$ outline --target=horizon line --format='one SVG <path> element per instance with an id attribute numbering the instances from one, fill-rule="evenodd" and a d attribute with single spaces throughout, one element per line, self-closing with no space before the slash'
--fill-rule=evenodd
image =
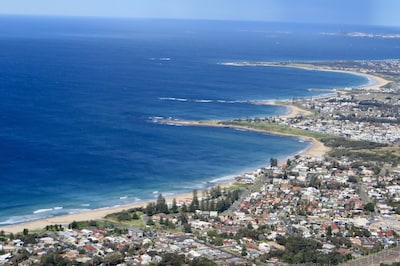
<path id="1" fill-rule="evenodd" d="M 79 18 L 94 19 L 127 20 L 154 20 L 189 21 L 229 22 L 259 23 L 276 23 L 283 24 L 314 25 L 329 25 L 333 26 L 335 25 L 358 26 L 387 27 L 400 29 L 400 25 L 380 24 L 360 24 L 344 23 L 336 22 L 338 23 L 322 22 L 324 23 L 318 22 L 290 21 L 278 20 L 260 20 L 256 19 L 252 20 L 244 19 L 229 19 L 207 18 L 182 18 L 160 17 L 141 17 L 119 16 L 95 15 L 79 15 L 57 14 L 32 14 L 10 13 L 0 13 L 0 17 L 33 17 L 38 18 L 42 17 L 53 18 Z"/>

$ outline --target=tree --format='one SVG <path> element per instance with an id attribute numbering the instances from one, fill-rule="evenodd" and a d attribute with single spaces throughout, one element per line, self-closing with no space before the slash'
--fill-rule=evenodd
<path id="1" fill-rule="evenodd" d="M 104 258 L 104 262 L 108 265 L 116 265 L 122 263 L 124 260 L 124 256 L 119 252 L 108 253 Z"/>
<path id="2" fill-rule="evenodd" d="M 23 230 L 23 234 L 24 236 L 28 235 L 29 231 L 27 228 L 24 228 Z"/>
<path id="3" fill-rule="evenodd" d="M 375 204 L 371 202 L 370 202 L 366 204 L 365 203 L 364 209 L 365 211 L 372 212 L 375 210 Z"/>
<path id="4" fill-rule="evenodd" d="M 97 255 L 94 255 L 92 260 L 89 265 L 102 265 L 103 261 L 103 258 Z"/>
<path id="5" fill-rule="evenodd" d="M 123 212 L 118 213 L 117 217 L 118 221 L 130 221 L 132 218 L 130 214 L 125 210 L 121 211 Z"/>
<path id="6" fill-rule="evenodd" d="M 178 208 L 177 203 L 175 198 L 173 198 L 171 210 L 172 213 L 177 213 L 178 212 Z"/>
<path id="7" fill-rule="evenodd" d="M 180 214 L 182 215 L 178 216 L 178 219 L 181 223 L 182 224 L 188 223 L 188 217 L 184 214 Z"/>
<path id="8" fill-rule="evenodd" d="M 12 258 L 9 260 L 9 264 L 7 265 L 20 265 L 20 263 L 28 259 L 30 255 L 28 251 L 24 249 L 19 251 L 18 252 L 18 253 L 13 254 Z"/>
<path id="9" fill-rule="evenodd" d="M 251 223 L 249 222 L 247 225 L 247 229 L 252 230 L 254 229 Z"/>
<path id="10" fill-rule="evenodd" d="M 227 200 L 226 200 L 222 198 L 223 199 L 218 200 L 216 204 L 216 209 L 218 212 L 222 212 L 228 209 L 230 205 L 228 201 L 227 203 Z"/>
<path id="11" fill-rule="evenodd" d="M 375 175 L 377 175 L 381 172 L 381 168 L 378 166 L 373 166 L 373 171 Z"/>
<path id="12" fill-rule="evenodd" d="M 156 204 L 153 202 L 149 202 L 146 207 L 146 214 L 149 216 L 151 216 L 155 214 L 156 212 Z"/>
<path id="13" fill-rule="evenodd" d="M 166 218 L 164 223 L 166 227 L 170 227 L 174 224 L 171 222 L 169 222 L 171 221 L 167 218 Z"/>
<path id="14" fill-rule="evenodd" d="M 197 257 L 199 258 L 195 258 L 188 264 L 191 266 L 212 266 L 217 265 L 216 263 L 209 259 L 205 257 Z"/>
<path id="15" fill-rule="evenodd" d="M 187 223 L 184 223 L 183 225 L 184 233 L 192 233 L 191 225 Z"/>
<path id="16" fill-rule="evenodd" d="M 167 253 L 162 256 L 162 260 L 161 261 L 158 265 L 162 266 L 177 265 L 183 265 L 187 262 L 185 256 L 186 255 L 181 254 L 179 255 L 175 253 Z"/>
<path id="17" fill-rule="evenodd" d="M 290 264 L 311 263 L 316 263 L 319 256 L 323 255 L 319 253 L 315 250 L 322 248 L 322 244 L 316 240 L 308 239 L 297 236 L 293 237 L 292 236 L 287 238 L 283 237 L 277 237 L 276 241 L 281 245 L 285 246 L 286 249 L 280 254 L 281 260 Z"/>
<path id="18" fill-rule="evenodd" d="M 211 211 L 216 211 L 216 204 L 214 200 L 213 199 L 209 201 L 209 208 L 207 208 Z"/>
<path id="19" fill-rule="evenodd" d="M 193 196 L 192 201 L 189 207 L 189 211 L 192 212 L 196 212 L 194 211 L 199 209 L 199 202 L 197 194 L 197 190 L 193 190 Z"/>
<path id="20" fill-rule="evenodd" d="M 330 226 L 327 227 L 326 235 L 329 240 L 332 236 L 332 227 Z"/>
<path id="21" fill-rule="evenodd" d="M 163 194 L 159 194 L 159 196 L 158 196 L 155 208 L 156 209 L 156 213 L 169 213 L 168 208 L 168 204 L 167 206 L 165 198 L 161 195 Z"/>
<path id="22" fill-rule="evenodd" d="M 68 259 L 61 256 L 59 251 L 50 251 L 41 257 L 41 260 L 40 265 L 53 265 L 57 266 L 66 265 L 72 265 L 72 262 L 68 260 Z"/>
<path id="23" fill-rule="evenodd" d="M 132 215 L 132 219 L 137 220 L 139 219 L 139 217 L 137 213 L 138 212 L 134 212 Z"/>
<path id="24" fill-rule="evenodd" d="M 358 179 L 356 177 L 352 176 L 348 177 L 347 181 L 353 183 L 358 183 Z"/>
<path id="25" fill-rule="evenodd" d="M 270 166 L 272 167 L 276 167 L 278 164 L 278 160 L 275 158 L 271 158 L 270 161 Z"/>
<path id="26" fill-rule="evenodd" d="M 181 208 L 181 212 L 184 213 L 188 212 L 188 209 L 185 203 L 184 203 Z"/>
<path id="27" fill-rule="evenodd" d="M 212 199 L 218 198 L 222 196 L 222 193 L 220 185 L 216 185 L 218 186 L 211 188 L 210 195 Z"/>
<path id="28" fill-rule="evenodd" d="M 71 224 L 70 223 L 68 227 L 70 228 L 68 229 L 78 229 L 79 226 L 77 222 L 75 221 L 74 220 Z"/>
<path id="29" fill-rule="evenodd" d="M 200 203 L 200 210 L 202 211 L 206 211 L 207 210 L 206 207 L 205 200 L 201 200 Z"/>
<path id="30" fill-rule="evenodd" d="M 246 245 L 242 245 L 241 256 L 246 256 L 247 254 L 247 250 Z"/>

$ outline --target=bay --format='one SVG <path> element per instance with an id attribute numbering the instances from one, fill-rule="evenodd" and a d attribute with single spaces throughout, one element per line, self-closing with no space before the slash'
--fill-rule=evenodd
<path id="1" fill-rule="evenodd" d="M 321 30 L 338 30 L 332 26 L 312 26 L 248 22 L 112 19 L 2 16 L 0 31 L 0 174 L 2 189 L 0 205 L 0 224 L 11 224 L 29 220 L 150 199 L 161 193 L 166 196 L 207 187 L 210 181 L 219 182 L 240 173 L 268 164 L 271 156 L 282 160 L 305 149 L 309 144 L 293 138 L 226 129 L 168 126 L 153 123 L 151 117 L 170 117 L 174 119 L 224 119 L 273 116 L 288 112 L 284 107 L 252 105 L 251 100 L 289 99 L 293 97 L 309 97 L 317 94 L 308 88 L 335 88 L 357 86 L 369 82 L 365 78 L 350 74 L 269 67 L 234 67 L 220 64 L 231 61 L 315 60 L 346 59 L 379 59 L 393 57 L 397 51 L 392 40 L 370 40 L 361 42 L 341 36 L 320 35 Z M 385 47 L 372 54 L 367 48 L 375 49 Z"/>

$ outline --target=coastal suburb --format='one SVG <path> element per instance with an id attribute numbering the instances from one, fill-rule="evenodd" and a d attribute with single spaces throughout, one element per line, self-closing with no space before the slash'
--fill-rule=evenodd
<path id="1" fill-rule="evenodd" d="M 158 119 L 155 123 L 174 124 L 184 126 L 223 127 L 277 134 L 295 136 L 311 144 L 307 150 L 283 161 L 271 157 L 264 167 L 236 176 L 232 182 L 168 199 L 159 193 L 156 201 L 61 216 L 14 225 L 0 227 L 0 265 L 291 265 L 399 265 L 400 257 L 399 237 L 400 233 L 400 114 L 400 60 L 379 60 L 377 61 L 287 62 L 228 62 L 223 64 L 243 66 L 304 68 L 311 70 L 349 72 L 367 77 L 371 82 L 367 86 L 355 88 L 333 89 L 324 92 L 324 96 L 299 98 L 282 101 L 267 102 L 259 101 L 252 104 L 281 105 L 288 109 L 288 115 L 272 117 L 261 117 L 223 121 L 193 121 L 170 119 Z"/>

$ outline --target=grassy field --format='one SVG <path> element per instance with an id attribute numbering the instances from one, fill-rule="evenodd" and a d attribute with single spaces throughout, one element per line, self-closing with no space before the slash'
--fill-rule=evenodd
<path id="1" fill-rule="evenodd" d="M 268 122 L 260 121 L 262 122 L 257 122 L 242 120 L 238 121 L 230 121 L 220 122 L 220 124 L 230 126 L 238 126 L 255 129 L 260 130 L 267 131 L 271 133 L 281 134 L 295 136 L 309 137 L 314 138 L 318 140 L 322 138 L 334 138 L 336 137 L 320 133 L 294 128 L 276 123 Z"/>

